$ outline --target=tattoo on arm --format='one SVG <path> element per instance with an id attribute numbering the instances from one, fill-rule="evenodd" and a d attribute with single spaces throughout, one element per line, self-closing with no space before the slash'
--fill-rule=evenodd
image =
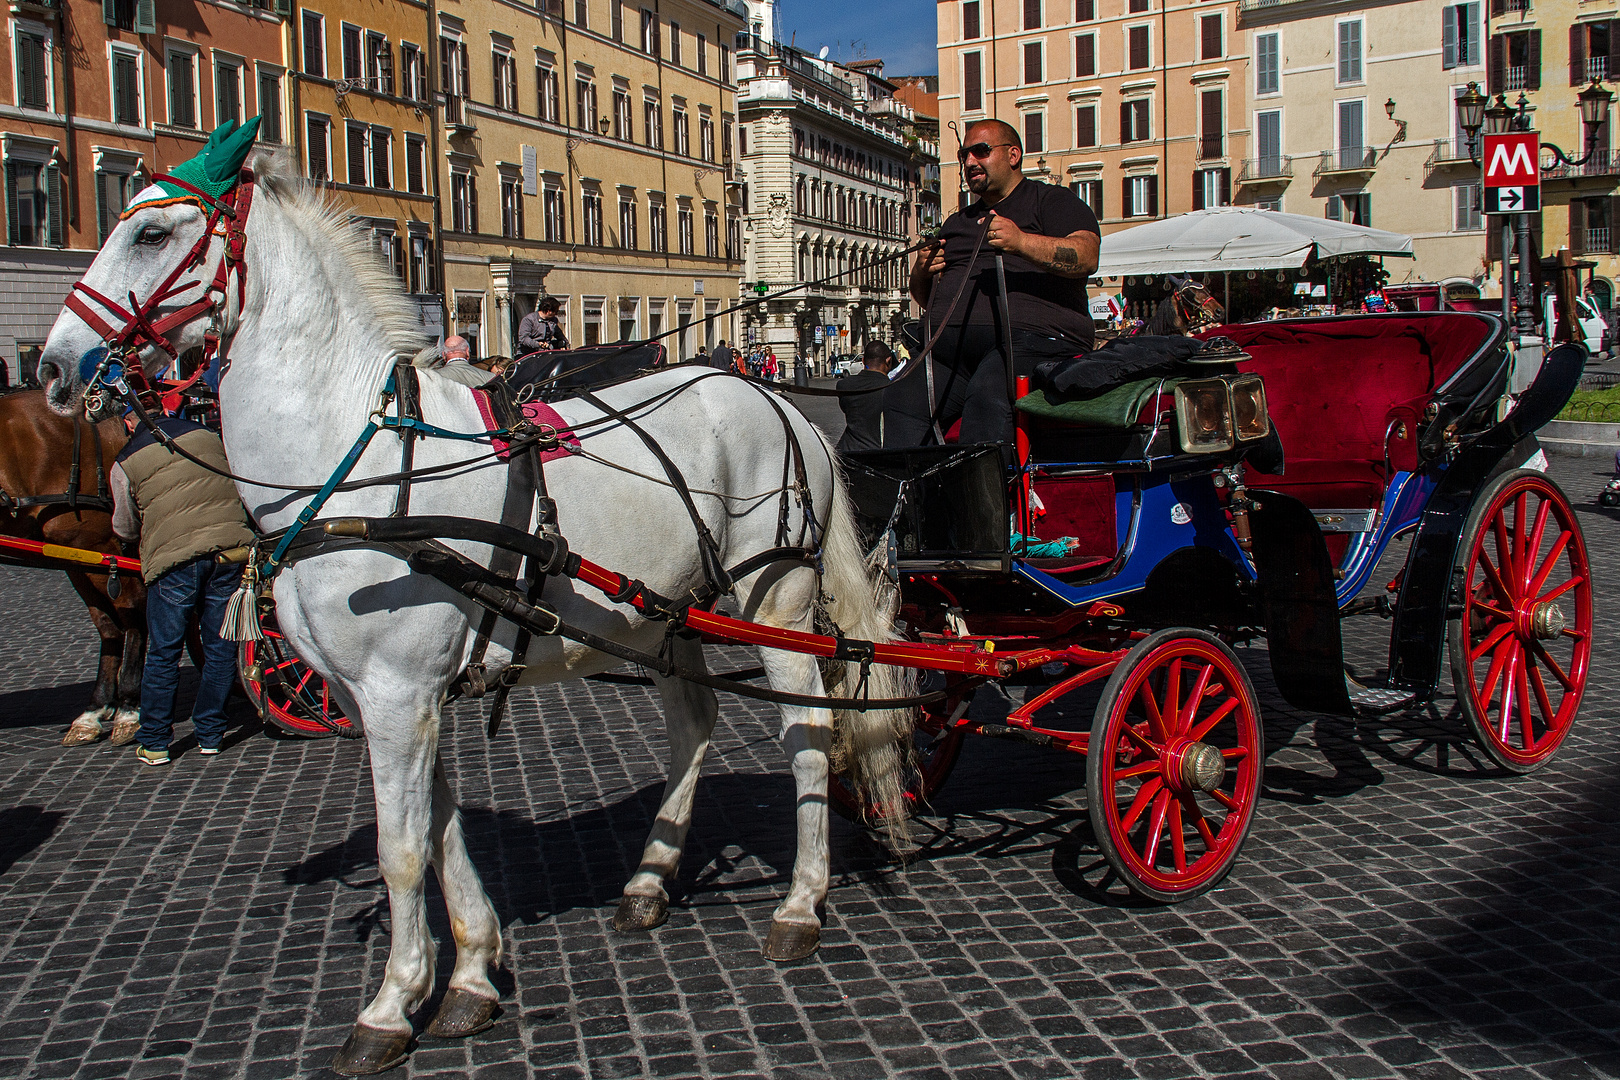
<path id="1" fill-rule="evenodd" d="M 1079 268 L 1078 254 L 1075 248 L 1060 245 L 1056 246 L 1050 261 L 1053 269 L 1058 270 L 1075 270 Z"/>

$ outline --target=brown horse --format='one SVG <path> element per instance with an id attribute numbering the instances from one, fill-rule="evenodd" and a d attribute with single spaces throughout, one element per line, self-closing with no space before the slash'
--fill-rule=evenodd
<path id="1" fill-rule="evenodd" d="M 43 392 L 34 390 L 0 396 L 0 534 L 111 554 L 123 553 L 111 527 L 111 514 L 104 507 L 105 472 L 127 440 L 127 433 L 117 420 L 94 426 L 58 415 L 47 406 Z M 62 745 L 71 746 L 95 742 L 103 732 L 103 722 L 111 718 L 114 742 L 128 742 L 138 725 L 140 689 L 146 642 L 145 589 L 138 574 L 121 574 L 116 597 L 109 595 L 108 574 L 72 570 L 66 574 L 85 603 L 101 641 L 98 676 L 88 708 L 71 722 Z M 76 488 L 80 505 L 70 507 L 63 497 Z"/>

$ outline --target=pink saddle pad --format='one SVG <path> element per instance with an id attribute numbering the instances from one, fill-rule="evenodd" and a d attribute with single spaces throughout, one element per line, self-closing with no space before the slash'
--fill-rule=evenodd
<path id="1" fill-rule="evenodd" d="M 541 462 L 581 452 L 580 441 L 562 416 L 546 402 L 530 401 L 521 405 L 521 410 L 529 422 L 541 428 L 548 428 L 555 432 L 560 444 L 557 448 L 542 451 Z M 486 431 L 498 431 L 501 427 L 495 416 L 489 392 L 475 387 L 472 391 Z M 510 457 L 509 443 L 496 437 L 491 441 L 500 459 L 505 460 Z"/>

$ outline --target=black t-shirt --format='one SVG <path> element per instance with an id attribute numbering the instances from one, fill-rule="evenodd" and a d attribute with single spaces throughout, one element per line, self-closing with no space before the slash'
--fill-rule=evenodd
<path id="1" fill-rule="evenodd" d="M 941 232 L 947 265 L 933 286 L 930 315 L 942 318 L 966 275 L 970 279 L 960 300 L 948 316 L 949 325 L 997 324 L 995 248 L 984 242 L 971 268 L 967 262 L 982 231 L 987 209 L 981 200 L 947 218 Z M 1059 277 L 1018 255 L 1003 252 L 1012 327 L 1072 340 L 1089 349 L 1094 339 L 1085 280 Z M 1068 188 L 1025 179 L 994 207 L 995 213 L 1010 219 L 1024 231 L 1051 237 L 1064 237 L 1081 230 L 1101 234 L 1095 213 Z"/>

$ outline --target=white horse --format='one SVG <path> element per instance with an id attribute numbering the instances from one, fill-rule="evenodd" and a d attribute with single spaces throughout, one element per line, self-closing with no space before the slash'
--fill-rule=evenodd
<path id="1" fill-rule="evenodd" d="M 440 880 L 457 949 L 450 988 L 428 1032 L 453 1037 L 487 1028 L 498 996 L 488 969 L 501 960 L 501 926 L 468 855 L 439 751 L 441 709 L 470 658 L 482 609 L 384 552 L 353 547 L 294 562 L 273 581 L 279 624 L 297 653 L 327 680 L 343 708 L 365 731 L 375 787 L 379 863 L 389 891 L 394 933 L 385 978 L 333 1065 L 356 1075 L 392 1067 L 407 1053 L 412 1014 L 434 987 L 436 950 L 426 920 L 422 885 L 430 862 Z M 270 485 L 320 485 L 331 475 L 374 409 L 395 361 L 420 349 L 414 308 L 344 215 L 293 174 L 286 157 L 261 155 L 252 163 L 257 185 L 246 227 L 246 296 L 238 311 L 234 288 L 221 316 L 229 365 L 220 389 L 224 436 L 242 500 L 264 531 L 288 527 L 308 498 Z M 740 380 L 677 368 L 600 392 L 604 402 L 633 412 L 684 473 L 727 567 L 776 545 L 786 437 L 782 420 L 760 391 Z M 673 597 L 703 582 L 693 524 L 656 460 L 630 430 L 610 422 L 584 430 L 587 450 L 621 469 L 580 456 L 549 462 L 544 472 L 571 550 Z M 824 438 L 795 410 L 787 409 L 793 432 L 807 451 L 808 489 L 791 493 L 791 527 L 796 537 L 808 502 L 821 525 L 822 573 L 804 563 L 778 563 L 749 574 L 735 585 L 735 603 L 746 619 L 809 631 L 818 608 L 852 638 L 890 638 L 892 614 L 863 558 L 842 480 Z M 824 708 L 782 707 L 782 732 L 797 787 L 797 855 L 789 891 L 774 914 L 765 955 L 788 960 L 814 951 L 829 880 L 827 781 L 835 716 Z M 658 817 L 614 922 L 621 929 L 650 929 L 662 922 L 690 819 L 696 781 L 717 714 L 716 695 L 700 685 L 655 676 L 669 728 L 670 773 Z M 207 219 L 195 204 L 169 204 L 134 211 L 111 235 L 83 281 L 104 296 L 147 298 L 201 236 Z M 499 520 L 508 470 L 480 445 L 429 439 L 416 446 L 417 469 L 480 456 L 479 464 L 417 479 L 410 497 L 410 512 Z M 895 805 L 908 713 L 871 711 L 839 717 L 852 768 L 877 805 Z M 551 578 L 542 595 L 573 626 L 653 654 L 665 644 L 665 626 L 566 578 Z M 101 342 L 81 317 L 64 310 L 48 338 L 41 369 L 57 408 L 77 407 L 79 357 Z M 604 671 L 619 661 L 559 637 L 536 637 L 523 658 L 522 684 L 555 682 Z M 480 431 L 480 416 L 468 388 L 424 369 L 420 392 L 423 419 L 446 430 Z M 763 649 L 760 655 L 772 689 L 809 696 L 825 693 L 817 661 L 802 653 Z M 321 516 L 388 516 L 397 494 L 393 483 L 334 495 Z M 375 438 L 351 476 L 379 476 L 400 469 L 400 439 L 387 431 Z M 514 627 L 502 622 L 485 655 L 491 682 L 513 661 Z M 910 681 L 902 671 L 874 666 L 868 689 L 872 698 L 904 696 Z M 202 315 L 168 335 L 180 351 L 201 344 L 206 318 Z M 563 418 L 578 426 L 602 414 L 576 399 L 558 405 Z M 675 637 L 675 661 L 701 671 L 701 645 Z M 220 239 L 186 280 L 209 281 L 224 242 Z M 456 549 L 488 566 L 491 549 L 459 542 Z M 653 408 L 637 404 L 681 386 Z M 853 682 L 847 664 L 832 688 Z"/>

